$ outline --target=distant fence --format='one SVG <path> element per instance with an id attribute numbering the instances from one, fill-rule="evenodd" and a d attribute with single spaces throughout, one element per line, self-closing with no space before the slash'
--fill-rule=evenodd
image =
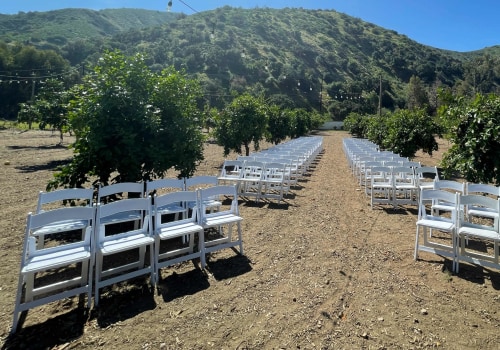
<path id="1" fill-rule="evenodd" d="M 321 126 L 318 128 L 321 130 L 342 130 L 343 128 L 343 121 L 328 121 L 330 122 L 326 122 Z"/>

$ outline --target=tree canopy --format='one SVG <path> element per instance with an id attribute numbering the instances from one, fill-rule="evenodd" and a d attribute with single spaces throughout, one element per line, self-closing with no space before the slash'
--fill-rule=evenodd
<path id="1" fill-rule="evenodd" d="M 179 176 L 193 175 L 197 162 L 203 159 L 203 136 L 201 132 L 201 123 L 196 103 L 201 91 L 196 81 L 188 79 L 184 73 L 175 71 L 172 67 L 158 74 L 152 73 L 144 62 L 145 58 L 139 54 L 128 57 L 117 51 L 104 53 L 93 73 L 87 76 L 83 84 L 76 86 L 72 92 L 74 97 L 69 108 L 70 121 L 77 138 L 73 146 L 75 154 L 70 164 L 63 167 L 48 187 L 64 186 L 69 187 L 78 187 L 90 180 L 104 184 L 119 182 L 147 180 L 157 176 L 163 176 L 166 171 L 172 168 L 179 172 Z"/>

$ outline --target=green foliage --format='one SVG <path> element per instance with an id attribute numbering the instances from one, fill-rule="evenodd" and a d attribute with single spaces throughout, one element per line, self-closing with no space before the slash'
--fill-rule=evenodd
<path id="1" fill-rule="evenodd" d="M 383 148 L 390 150 L 399 155 L 404 157 L 413 158 L 418 150 L 422 149 L 423 152 L 430 154 L 438 149 L 438 145 L 435 136 L 439 130 L 432 117 L 428 116 L 425 110 L 421 109 L 413 110 L 398 110 L 387 117 L 386 122 L 387 134 L 383 141 Z"/>
<path id="2" fill-rule="evenodd" d="M 56 79 L 47 79 L 44 84 L 36 96 L 34 100 L 27 103 L 21 103 L 17 119 L 19 123 L 26 122 L 31 130 L 33 123 L 38 123 L 41 130 L 43 130 L 48 126 L 53 129 L 59 131 L 60 135 L 60 144 L 63 140 L 63 133 L 68 127 L 68 117 L 67 112 L 68 98 L 68 94 L 64 87 L 63 82 Z"/>
<path id="3" fill-rule="evenodd" d="M 387 116 L 384 115 L 380 116 L 371 116 L 367 118 L 366 125 L 366 138 L 373 142 L 381 148 L 385 147 L 384 146 L 384 141 L 388 133 L 388 129 Z"/>
<path id="4" fill-rule="evenodd" d="M 276 145 L 285 140 L 286 138 L 291 136 L 292 126 L 292 120 L 291 115 L 289 110 L 285 110 L 281 108 L 276 105 L 272 105 L 268 107 L 268 123 L 266 136 L 266 140 Z"/>
<path id="5" fill-rule="evenodd" d="M 367 116 L 363 116 L 357 113 L 350 113 L 344 121 L 344 129 L 356 137 L 365 138 L 367 134 L 368 118 Z"/>
<path id="6" fill-rule="evenodd" d="M 407 90 L 407 108 L 411 110 L 414 109 L 427 108 L 429 105 L 429 100 L 427 92 L 425 88 L 421 79 L 414 75 L 410 79 Z"/>
<path id="7" fill-rule="evenodd" d="M 266 112 L 267 108 L 262 98 L 255 97 L 249 94 L 244 94 L 235 98 L 221 113 L 214 131 L 214 135 L 219 145 L 224 146 L 224 155 L 228 155 L 232 151 L 242 154 L 241 147 L 244 146 L 246 155 L 250 154 L 250 144 L 253 142 L 255 150 L 259 150 L 259 142 L 264 138 L 267 126 L 267 116 Z"/>
<path id="8" fill-rule="evenodd" d="M 147 56 L 146 64 L 157 73 L 172 64 L 177 70 L 185 69 L 188 74 L 200 80 L 206 103 L 221 110 L 237 94 L 249 93 L 260 95 L 283 108 L 303 108 L 309 111 L 327 111 L 332 120 L 342 120 L 352 112 L 363 114 L 376 114 L 381 100 L 381 110 L 390 111 L 405 107 L 407 101 L 408 83 L 412 77 L 418 78 L 424 91 L 438 84 L 449 87 L 468 95 L 475 91 L 494 92 L 500 88 L 499 51 L 487 50 L 471 53 L 460 53 L 437 49 L 417 43 L 404 36 L 337 12 L 286 8 L 281 10 L 266 8 L 244 9 L 225 6 L 216 10 L 187 15 L 163 12 L 125 9 L 98 11 L 70 9 L 45 13 L 26 13 L 0 17 L 0 32 L 6 40 L 31 43 L 38 48 L 54 49 L 74 65 L 83 63 L 88 67 L 94 64 L 104 49 L 118 49 L 130 56 L 140 52 Z M 21 98 L 14 105 L 29 100 L 29 83 Z M 408 104 L 409 108 L 422 107 L 422 102 Z M 473 60 L 470 66 L 463 63 Z"/>
<path id="9" fill-rule="evenodd" d="M 443 158 L 442 163 L 447 177 L 457 171 L 463 175 L 465 179 L 472 182 L 500 184 L 500 130 L 500 97 L 493 95 L 482 95 L 478 94 L 472 102 L 465 104 L 463 98 L 457 98 L 455 103 L 450 105 L 444 114 L 449 115 L 458 122 L 452 130 L 450 139 L 453 144 Z"/>
<path id="10" fill-rule="evenodd" d="M 203 159 L 203 140 L 196 102 L 201 92 L 196 82 L 186 78 L 185 74 L 171 68 L 155 75 L 147 68 L 142 55 L 127 57 L 117 51 L 105 53 L 96 67 L 93 75 L 87 76 L 84 84 L 73 89 L 70 110 L 71 125 L 75 132 L 77 139 L 73 146 L 75 153 L 71 163 L 61 169 L 47 187 L 54 188 L 59 186 L 80 187 L 91 178 L 103 184 L 119 182 L 147 180 L 164 174 L 168 169 L 173 168 L 178 171 L 180 176 L 192 175 L 199 160 Z"/>
<path id="11" fill-rule="evenodd" d="M 307 135 L 313 128 L 313 124 L 312 113 L 307 111 L 304 109 L 297 108 L 290 111 L 289 113 L 291 117 L 292 128 L 290 137 L 296 138 Z"/>
<path id="12" fill-rule="evenodd" d="M 38 91 L 43 82 L 49 77 L 54 77 L 69 71 L 69 64 L 62 56 L 51 50 L 40 50 L 28 45 L 8 45 L 0 43 L 0 99 L 2 102 L 0 105 L 0 116 L 7 119 L 15 119 L 19 112 L 21 103 L 26 103 L 31 100 Z M 25 115 L 21 118 L 27 118 L 29 123 L 30 117 Z M 66 73 L 62 81 L 69 77 Z"/>

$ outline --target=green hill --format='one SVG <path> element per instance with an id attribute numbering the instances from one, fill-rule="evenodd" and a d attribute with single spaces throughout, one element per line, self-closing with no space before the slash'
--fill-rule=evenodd
<path id="1" fill-rule="evenodd" d="M 467 53 L 454 52 L 426 46 L 398 33 L 332 10 L 307 10 L 296 8 L 274 9 L 266 8 L 244 9 L 225 6 L 214 10 L 189 15 L 132 9 L 122 9 L 98 11 L 71 9 L 41 13 L 33 12 L 14 15 L 0 15 L 0 39 L 12 43 L 17 42 L 30 43 L 39 48 L 52 48 L 74 65 L 84 64 L 90 68 L 105 49 L 119 49 L 128 54 L 144 53 L 152 69 L 159 70 L 170 65 L 183 69 L 200 80 L 205 90 L 205 102 L 213 106 L 223 106 L 236 93 L 247 91 L 264 94 L 270 101 L 283 105 L 319 109 L 341 119 L 351 111 L 373 113 L 377 110 L 380 90 L 383 109 L 393 109 L 405 106 L 407 85 L 412 76 L 419 77 L 434 101 L 438 86 L 448 86 L 463 94 L 500 92 L 500 46 Z"/>

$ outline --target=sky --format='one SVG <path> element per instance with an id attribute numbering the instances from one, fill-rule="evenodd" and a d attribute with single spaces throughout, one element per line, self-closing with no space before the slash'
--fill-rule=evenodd
<path id="1" fill-rule="evenodd" d="M 188 14 L 209 10 L 228 5 L 233 7 L 252 8 L 258 7 L 281 8 L 286 7 L 329 10 L 335 10 L 405 35 L 419 43 L 442 49 L 464 52 L 478 50 L 491 46 L 500 45 L 500 0 L 301 0 L 220 0 L 173 0 L 172 12 L 182 12 Z M 108 8 L 136 8 L 166 11 L 168 0 L 88 0 L 84 1 L 64 0 L 0 0 L 0 14 L 16 14 L 20 11 L 47 11 L 66 8 L 85 8 L 97 10 Z"/>

